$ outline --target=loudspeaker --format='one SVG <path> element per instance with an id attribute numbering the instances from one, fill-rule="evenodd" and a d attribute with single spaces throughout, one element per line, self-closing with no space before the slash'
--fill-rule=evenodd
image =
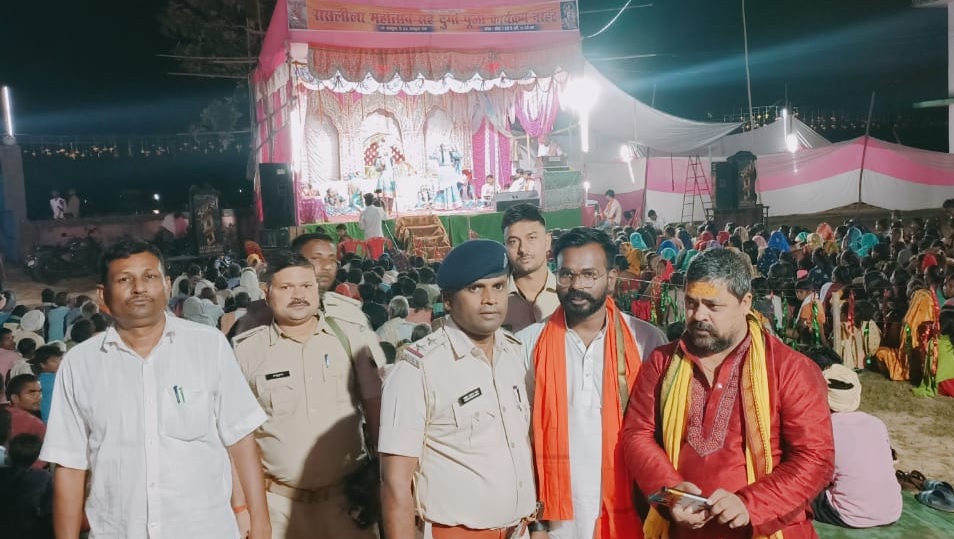
<path id="1" fill-rule="evenodd" d="M 739 192 L 738 173 L 735 165 L 730 162 L 717 162 L 712 165 L 715 182 L 715 203 L 714 205 L 716 209 L 737 209 L 739 205 Z"/>
<path id="2" fill-rule="evenodd" d="M 495 208 L 497 212 L 501 212 L 515 205 L 525 203 L 538 207 L 540 206 L 540 201 L 539 194 L 535 191 L 519 191 L 515 192 L 501 192 L 496 194 L 495 199 Z"/>
<path id="3" fill-rule="evenodd" d="M 270 248 L 274 249 L 287 248 L 290 246 L 290 234 L 288 228 L 282 228 L 278 229 L 263 229 L 261 232 L 261 240 L 260 244 L 262 248 Z"/>
<path id="4" fill-rule="evenodd" d="M 262 205 L 263 213 L 263 226 L 267 229 L 275 229 L 296 226 L 296 213 L 293 176 L 290 165 L 277 163 L 261 163 L 259 167 Z"/>

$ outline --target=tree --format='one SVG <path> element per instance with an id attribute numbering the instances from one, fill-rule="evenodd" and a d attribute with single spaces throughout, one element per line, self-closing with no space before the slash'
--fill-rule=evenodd
<path id="1" fill-rule="evenodd" d="M 185 73 L 203 76 L 220 76 L 224 78 L 245 79 L 254 67 L 257 56 L 260 50 L 269 18 L 275 6 L 276 0 L 170 0 L 159 19 L 163 34 L 175 42 L 172 56 Z"/>
<path id="2" fill-rule="evenodd" d="M 175 42 L 171 56 L 183 71 L 175 75 L 221 78 L 237 80 L 232 95 L 213 100 L 201 113 L 199 119 L 188 128 L 193 135 L 214 134 L 223 149 L 234 143 L 235 134 L 244 115 L 241 111 L 248 111 L 251 98 L 248 86 L 248 78 L 255 65 L 263 41 L 269 18 L 274 10 L 276 0 L 170 0 L 159 17 L 162 33 Z"/>

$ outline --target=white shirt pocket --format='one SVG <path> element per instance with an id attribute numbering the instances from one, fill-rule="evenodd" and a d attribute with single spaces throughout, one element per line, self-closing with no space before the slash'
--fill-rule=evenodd
<path id="1" fill-rule="evenodd" d="M 178 388 L 178 392 L 171 390 L 163 392 L 162 405 L 163 420 L 162 425 L 164 433 L 171 437 L 184 441 L 192 441 L 201 438 L 207 434 L 211 427 L 211 411 L 210 396 L 207 391 Z"/>

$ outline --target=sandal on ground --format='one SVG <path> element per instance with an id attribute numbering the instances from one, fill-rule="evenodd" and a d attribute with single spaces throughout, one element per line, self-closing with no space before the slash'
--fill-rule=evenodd
<path id="1" fill-rule="evenodd" d="M 924 484 L 927 479 L 920 471 L 916 470 L 912 470 L 908 475 L 910 482 L 915 486 L 917 490 L 926 490 Z"/>
<path id="2" fill-rule="evenodd" d="M 954 513 L 954 497 L 948 496 L 940 490 L 935 489 L 920 492 L 914 497 L 921 503 L 933 509 L 945 512 Z"/>
<path id="3" fill-rule="evenodd" d="M 920 491 L 921 489 L 916 485 L 912 481 L 909 474 L 901 470 L 896 470 L 896 477 L 903 491 Z"/>
<path id="4" fill-rule="evenodd" d="M 935 480 L 926 480 L 923 485 L 923 490 L 936 490 L 948 496 L 954 501 L 954 486 L 947 482 L 938 480 Z"/>

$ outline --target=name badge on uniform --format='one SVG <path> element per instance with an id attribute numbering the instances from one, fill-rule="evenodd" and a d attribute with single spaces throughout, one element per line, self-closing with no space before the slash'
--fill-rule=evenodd
<path id="1" fill-rule="evenodd" d="M 482 395 L 482 392 L 480 388 L 476 388 L 461 396 L 458 400 L 459 404 L 462 406 Z"/>
<path id="2" fill-rule="evenodd" d="M 290 377 L 290 371 L 282 371 L 280 372 L 271 373 L 265 375 L 265 379 L 268 381 L 288 377 Z"/>

